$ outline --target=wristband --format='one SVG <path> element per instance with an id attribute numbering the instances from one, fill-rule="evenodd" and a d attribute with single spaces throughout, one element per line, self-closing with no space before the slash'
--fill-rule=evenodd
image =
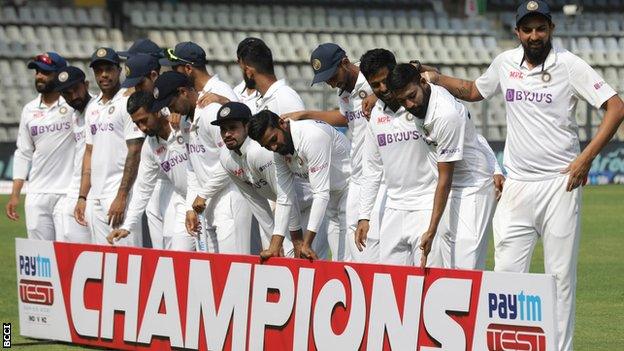
<path id="1" fill-rule="evenodd" d="M 82 199 L 86 201 L 88 199 L 84 196 L 80 195 L 78 198 L 79 200 Z"/>

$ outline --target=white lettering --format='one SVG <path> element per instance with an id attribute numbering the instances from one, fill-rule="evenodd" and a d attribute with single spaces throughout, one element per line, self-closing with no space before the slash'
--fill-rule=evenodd
<path id="1" fill-rule="evenodd" d="M 298 273 L 297 292 L 295 311 L 295 324 L 293 346 L 293 350 L 307 350 L 308 346 L 310 314 L 312 303 L 312 293 L 314 280 L 315 270 L 310 268 L 300 268 Z"/>
<path id="2" fill-rule="evenodd" d="M 94 337 L 98 337 L 99 317 L 99 311 L 87 309 L 84 303 L 84 290 L 87 280 L 92 279 L 101 280 L 102 268 L 102 259 L 103 253 L 97 252 L 85 251 L 79 255 L 75 263 L 72 274 L 70 296 L 71 316 L 75 330 L 80 336 Z"/>

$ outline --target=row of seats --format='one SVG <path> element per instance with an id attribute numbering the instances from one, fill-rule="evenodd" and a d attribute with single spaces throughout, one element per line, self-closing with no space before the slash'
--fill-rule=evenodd
<path id="1" fill-rule="evenodd" d="M 624 11 L 624 3 L 620 0 L 548 0 L 549 5 L 552 10 L 560 10 L 564 5 L 573 4 L 581 5 L 585 10 L 596 11 Z M 488 8 L 495 10 L 499 10 L 515 11 L 519 2 L 518 0 L 488 0 Z"/>
<path id="2" fill-rule="evenodd" d="M 13 7 L 4 7 L 0 8 L 0 24 L 25 24 L 39 26 L 53 25 L 74 26 L 106 27 L 108 22 L 103 8 L 97 7 L 85 8 L 44 6 L 34 7 L 25 6 L 17 8 Z"/>
<path id="3" fill-rule="evenodd" d="M 467 34 L 485 34 L 491 31 L 491 23 L 486 18 L 451 18 L 445 15 L 436 15 L 433 11 L 350 8 L 301 7 L 293 6 L 218 5 L 204 4 L 202 11 L 186 11 L 182 10 L 172 11 L 134 9 L 128 13 L 133 26 L 141 28 L 176 29 L 208 29 L 253 30 L 260 28 L 269 31 L 302 32 L 385 33 L 422 33 L 462 35 Z"/>
<path id="4" fill-rule="evenodd" d="M 620 37 L 624 36 L 624 21 L 622 21 L 622 13 L 592 13 L 588 12 L 579 16 L 571 17 L 558 13 L 554 14 L 552 19 L 556 27 L 555 32 L 557 36 L 569 37 L 570 36 L 593 36 L 606 37 L 615 36 Z M 515 12 L 505 12 L 500 15 L 501 22 L 509 28 L 513 29 L 516 25 Z"/>

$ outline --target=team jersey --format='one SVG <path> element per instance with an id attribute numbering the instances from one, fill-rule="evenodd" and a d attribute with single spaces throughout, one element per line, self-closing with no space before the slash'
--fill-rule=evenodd
<path id="1" fill-rule="evenodd" d="M 28 193 L 47 193 L 66 194 L 68 187 L 68 181 L 72 174 L 74 147 L 75 143 L 72 132 L 72 115 L 74 110 L 61 97 L 49 107 L 42 100 L 40 95 L 24 106 L 20 120 L 19 129 L 16 144 L 17 148 L 14 154 L 13 169 L 13 179 L 28 179 Z"/>
<path id="2" fill-rule="evenodd" d="M 86 133 L 86 144 L 93 144 L 91 159 L 91 185 L 89 197 L 95 199 L 114 197 L 117 193 L 122 177 L 128 150 L 126 141 L 131 139 L 144 138 L 144 135 L 133 122 L 126 108 L 128 97 L 124 96 L 126 89 L 120 89 L 111 100 L 102 102 L 102 92 L 86 107 L 85 118 L 89 129 Z"/>
<path id="3" fill-rule="evenodd" d="M 497 56 L 484 74 L 476 80 L 476 86 L 483 97 L 488 98 L 502 89 L 505 98 L 507 129 L 504 157 L 504 166 L 510 178 L 520 180 L 539 180 L 557 176 L 576 158 L 580 151 L 578 128 L 575 117 L 575 109 L 579 98 L 583 98 L 597 108 L 617 93 L 585 61 L 561 47 L 553 46 L 543 65 L 529 69 L 525 61 L 523 47 L 519 47 L 506 51 Z"/>
<path id="4" fill-rule="evenodd" d="M 250 94 L 248 94 L 245 81 L 242 81 L 233 89 L 237 97 L 239 102 L 243 103 L 249 107 L 252 112 L 256 109 L 256 102 L 260 96 L 259 91 L 255 90 Z"/>
<path id="5" fill-rule="evenodd" d="M 341 91 L 338 97 L 339 108 L 342 115 L 346 117 L 352 137 L 351 144 L 351 181 L 357 184 L 361 184 L 363 168 L 363 146 L 368 122 L 362 111 L 362 100 L 373 93 L 370 86 L 362 73 L 360 71 L 355 86 L 351 92 Z"/>
<path id="6" fill-rule="evenodd" d="M 254 109 L 250 107 L 254 114 L 262 110 L 267 109 L 281 116 L 283 114 L 292 112 L 303 111 L 305 108 L 304 104 L 300 96 L 290 87 L 286 83 L 283 79 L 275 81 L 263 96 L 259 96 L 256 100 Z"/>
<path id="7" fill-rule="evenodd" d="M 75 142 L 75 149 L 73 161 L 73 168 L 72 175 L 67 193 L 68 197 L 77 198 L 79 195 L 82 173 L 82 164 L 86 145 L 85 140 L 86 136 L 85 119 L 85 114 L 88 104 L 94 101 L 92 96 L 91 99 L 83 111 L 74 110 L 72 117 L 72 125 L 73 135 Z"/>
<path id="8" fill-rule="evenodd" d="M 278 184 L 277 199 L 275 214 L 275 234 L 285 235 L 290 209 L 296 198 L 294 186 L 295 176 L 308 180 L 310 184 L 313 198 L 307 230 L 317 232 L 324 217 L 326 208 L 330 198 L 330 193 L 336 191 L 343 191 L 347 189 L 350 173 L 350 162 L 349 158 L 350 150 L 349 142 L 345 136 L 325 122 L 316 120 L 304 120 L 302 121 L 289 121 L 291 135 L 295 150 L 293 154 L 285 156 L 275 153 L 274 157 Z"/>
<path id="9" fill-rule="evenodd" d="M 445 88 L 430 84 L 431 92 L 427 111 L 424 119 L 414 118 L 416 124 L 429 140 L 429 146 L 435 154 L 437 162 L 454 162 L 452 186 L 456 188 L 475 187 L 479 188 L 485 184 L 491 182 L 494 171 L 494 166 L 492 162 L 495 158 L 490 148 L 486 148 L 481 142 L 466 107 L 458 101 Z"/>
<path id="10" fill-rule="evenodd" d="M 378 100 L 372 111 L 366 135 L 365 144 L 364 182 L 362 187 L 359 219 L 370 219 L 371 214 L 379 186 L 384 174 L 387 193 L 386 207 L 401 210 L 423 210 L 432 209 L 437 177 L 437 170 L 434 166 L 435 156 L 427 143 L 426 138 L 418 129 L 414 122 L 415 117 L 409 113 L 402 107 L 395 112 L 388 108 L 383 101 Z"/>
<path id="11" fill-rule="evenodd" d="M 220 133 L 219 127 L 209 124 L 216 119 L 221 104 L 212 103 L 202 108 L 197 105 L 188 135 L 189 144 L 188 149 L 189 153 L 188 174 L 189 189 L 186 199 L 189 210 L 193 202 L 198 195 L 205 199 L 209 199 L 213 195 L 220 190 L 231 184 L 229 180 L 222 182 L 216 179 L 215 175 L 223 171 L 219 158 L 220 152 L 224 145 Z M 233 101 L 237 101 L 237 97 L 230 87 L 215 75 L 204 85 L 203 92 L 212 92 Z"/>
<path id="12" fill-rule="evenodd" d="M 240 155 L 234 151 L 223 148 L 220 157 L 221 163 L 227 174 L 250 204 L 252 212 L 258 221 L 261 228 L 267 233 L 273 233 L 274 228 L 273 213 L 269 204 L 268 200 L 275 202 L 277 198 L 277 182 L 274 158 L 274 153 L 262 147 L 254 140 L 247 138 L 239 149 Z M 308 208 L 312 201 L 312 195 L 309 183 L 298 178 L 294 178 L 294 185 L 297 198 L 290 213 L 289 227 L 290 231 L 301 229 L 299 213 L 301 209 Z"/>
<path id="13" fill-rule="evenodd" d="M 175 192 L 184 198 L 188 189 L 187 177 L 188 159 L 187 144 L 188 132 L 184 132 L 185 126 L 181 125 L 179 130 L 172 129 L 167 141 L 157 136 L 147 137 L 143 145 L 141 152 L 141 160 L 136 183 L 130 203 L 128 207 L 128 212 L 125 220 L 121 228 L 128 230 L 136 225 L 140 221 L 142 213 L 146 208 L 158 179 L 168 179 L 171 183 Z"/>

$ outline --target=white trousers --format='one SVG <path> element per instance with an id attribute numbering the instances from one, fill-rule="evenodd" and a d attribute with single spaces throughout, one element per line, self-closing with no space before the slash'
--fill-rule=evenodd
<path id="1" fill-rule="evenodd" d="M 350 260 L 349 249 L 347 249 L 346 237 L 347 229 L 346 207 L 347 205 L 348 190 L 345 189 L 341 191 L 334 191 L 330 192 L 330 197 L 326 211 L 326 215 L 328 223 L 327 238 L 331 254 L 332 261 L 346 261 Z"/>
<path id="2" fill-rule="evenodd" d="M 361 185 L 350 181 L 347 199 L 346 212 L 348 227 L 346 236 L 346 240 L 350 259 L 355 262 L 366 263 L 380 263 L 379 239 L 380 227 L 383 216 L 383 210 L 385 207 L 386 193 L 387 187 L 382 183 L 379 188 L 369 223 L 369 231 L 367 236 L 366 247 L 360 252 L 355 243 L 355 233 L 359 220 L 359 216 Z"/>
<path id="3" fill-rule="evenodd" d="M 422 251 L 419 246 L 421 236 L 428 228 L 432 210 L 402 210 L 390 208 L 386 208 L 381 224 L 380 233 L 380 255 L 381 261 L 385 264 L 415 266 L 419 266 L 422 255 Z M 427 260 L 427 267 L 441 267 L 441 259 L 439 256 L 439 236 L 436 236 L 433 243 L 432 248 Z"/>
<path id="4" fill-rule="evenodd" d="M 442 262 L 444 268 L 485 270 L 488 240 L 487 235 L 489 231 L 495 205 L 496 197 L 494 186 L 491 182 L 478 189 L 474 188 L 453 189 L 449 196 L 443 216 L 436 235 L 440 237 L 439 245 Z"/>
<path id="5" fill-rule="evenodd" d="M 528 272 L 533 251 L 538 237 L 542 237 L 544 249 L 544 263 L 545 273 L 555 275 L 557 290 L 557 314 L 560 351 L 572 350 L 573 335 L 575 319 L 575 294 L 580 233 L 580 213 L 582 189 L 578 188 L 570 192 L 566 191 L 568 176 L 563 175 L 541 181 L 520 181 L 511 179 L 507 180 L 493 220 L 495 252 L 495 271 L 514 272 Z"/>
<path id="6" fill-rule="evenodd" d="M 65 196 L 61 201 L 63 202 L 61 206 L 62 219 L 62 227 L 61 231 L 57 236 L 56 240 L 60 241 L 76 243 L 91 243 L 91 234 L 88 227 L 80 224 L 76 221 L 74 214 L 74 210 L 78 200 L 76 197 Z"/>
<path id="7" fill-rule="evenodd" d="M 168 250 L 181 251 L 206 251 L 205 247 L 200 244 L 198 240 L 204 240 L 203 245 L 205 245 L 205 230 L 200 231 L 199 237 L 195 237 L 189 234 L 186 230 L 185 222 L 186 214 L 186 207 L 185 198 L 177 193 L 172 191 L 169 197 L 170 199 L 165 208 L 162 232 L 163 248 Z"/>
<path id="8" fill-rule="evenodd" d="M 247 202 L 233 184 L 231 185 L 210 200 L 204 213 L 206 224 L 206 230 L 208 251 L 218 253 L 245 254 L 250 254 L 251 250 L 251 211 Z"/>
<path id="9" fill-rule="evenodd" d="M 24 204 L 25 210 L 25 218 L 28 238 L 31 239 L 54 241 L 62 232 L 62 209 L 64 202 L 65 195 L 61 194 L 43 193 L 27 193 Z"/>
<path id="10" fill-rule="evenodd" d="M 152 248 L 159 249 L 164 249 L 163 229 L 165 212 L 167 211 L 172 195 L 174 191 L 171 182 L 167 180 L 158 179 L 145 211 L 147 219 Z"/>
<path id="11" fill-rule="evenodd" d="M 86 218 L 90 232 L 92 236 L 92 243 L 100 245 L 110 245 L 106 239 L 107 237 L 113 229 L 108 220 L 108 212 L 111 205 L 114 200 L 114 196 L 109 198 L 93 199 L 87 200 L 86 214 Z M 129 246 L 142 247 L 142 226 L 140 220 L 134 227 L 129 229 L 132 234 L 114 243 L 117 246 Z M 127 201 L 128 205 L 131 201 L 131 193 Z"/>

